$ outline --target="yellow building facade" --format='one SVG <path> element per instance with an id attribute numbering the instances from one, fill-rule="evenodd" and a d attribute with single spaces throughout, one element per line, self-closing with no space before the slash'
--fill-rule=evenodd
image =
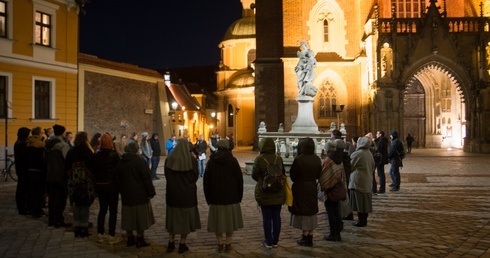
<path id="1" fill-rule="evenodd" d="M 2 103 L 0 105 L 0 145 L 9 146 L 9 153 L 13 153 L 12 147 L 17 138 L 17 130 L 21 127 L 32 128 L 38 126 L 45 128 L 58 124 L 64 125 L 68 131 L 77 131 L 77 87 L 78 27 L 78 17 L 79 7 L 74 0 L 0 0 L 0 94 L 2 94 Z M 0 152 L 4 153 L 4 147 Z M 5 96 L 7 101 L 3 101 Z"/>

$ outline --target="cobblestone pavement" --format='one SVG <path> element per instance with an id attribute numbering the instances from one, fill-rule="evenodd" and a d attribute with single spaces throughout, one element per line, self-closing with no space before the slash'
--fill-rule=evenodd
<path id="1" fill-rule="evenodd" d="M 300 235 L 300 231 L 289 226 L 290 215 L 284 205 L 282 211 L 282 231 L 278 248 L 266 249 L 260 245 L 263 238 L 261 223 L 261 215 L 253 196 L 254 182 L 249 175 L 244 175 L 244 197 L 241 205 L 244 216 L 244 229 L 235 232 L 234 237 L 233 249 L 231 253 L 217 253 L 214 234 L 206 232 L 208 207 L 205 202 L 202 190 L 202 180 L 198 181 L 199 208 L 201 216 L 202 228 L 189 236 L 187 241 L 190 251 L 182 255 L 175 252 L 169 254 L 165 253 L 168 236 L 165 230 L 165 182 L 162 169 L 159 173 L 162 179 L 154 182 L 158 194 L 152 201 L 157 223 L 145 232 L 146 238 L 151 242 L 151 246 L 139 249 L 132 247 L 126 247 L 124 243 L 112 245 L 97 243 L 96 229 L 92 228 L 92 236 L 84 239 L 74 238 L 73 228 L 53 228 L 47 226 L 47 218 L 36 219 L 26 216 L 17 215 L 14 199 L 15 182 L 0 182 L 0 257 L 7 257 L 272 257 L 490 257 L 490 170 L 490 155 L 467 154 L 459 150 L 414 149 L 404 162 L 404 167 L 401 171 L 402 182 L 400 191 L 377 195 L 373 197 L 374 212 L 369 215 L 367 227 L 359 228 L 352 226 L 350 221 L 345 221 L 342 242 L 325 242 L 322 237 L 329 231 L 324 207 L 320 203 L 319 225 L 314 236 L 314 244 L 312 248 L 297 246 L 296 241 Z M 233 152 L 242 166 L 245 161 L 253 160 L 258 153 L 241 148 Z M 90 221 L 95 223 L 98 206 L 97 200 L 91 207 Z M 118 235 L 123 233 L 118 222 L 117 231 Z M 67 208 L 67 219 L 71 220 L 71 214 Z M 388 185 L 390 181 L 387 175 Z"/>

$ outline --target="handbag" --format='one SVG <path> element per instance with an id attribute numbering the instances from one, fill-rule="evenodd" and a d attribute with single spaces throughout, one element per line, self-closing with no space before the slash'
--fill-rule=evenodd
<path id="1" fill-rule="evenodd" d="M 334 186 L 334 187 L 328 190 L 327 189 L 326 195 L 327 193 L 327 199 L 333 201 L 333 202 L 342 201 L 347 199 L 347 193 L 346 189 L 342 180 L 339 180 Z"/>
<path id="2" fill-rule="evenodd" d="M 293 197 L 292 190 L 291 186 L 287 177 L 285 179 L 285 189 L 286 197 L 285 204 L 290 207 L 292 207 L 293 203 Z"/>

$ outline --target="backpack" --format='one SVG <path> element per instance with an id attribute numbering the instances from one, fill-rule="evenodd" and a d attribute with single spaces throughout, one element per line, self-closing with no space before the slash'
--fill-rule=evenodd
<path id="1" fill-rule="evenodd" d="M 402 144 L 398 151 L 398 154 L 401 160 L 403 160 L 405 158 L 406 154 L 404 150 L 404 148 Z"/>
<path id="2" fill-rule="evenodd" d="M 266 174 L 263 179 L 262 185 L 262 189 L 266 192 L 269 193 L 273 193 L 278 192 L 284 189 L 285 182 L 285 178 L 283 174 L 282 168 L 277 164 L 276 165 L 277 159 L 277 155 L 273 164 L 271 164 L 262 156 L 267 165 L 267 170 Z"/>

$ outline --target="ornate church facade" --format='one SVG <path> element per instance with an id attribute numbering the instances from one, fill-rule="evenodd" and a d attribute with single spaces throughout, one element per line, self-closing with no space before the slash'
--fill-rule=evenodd
<path id="1" fill-rule="evenodd" d="M 230 28 L 236 29 L 222 43 L 222 68 L 218 73 L 218 97 L 222 96 L 220 110 L 226 115 L 240 106 L 240 113 L 234 113 L 237 124 L 222 130 L 235 130 L 238 141 L 253 142 L 259 123 L 265 121 L 268 131 L 277 131 L 281 123 L 288 132 L 297 118 L 298 110 L 296 99 L 298 92 L 297 78 L 294 69 L 298 61 L 297 53 L 301 42 L 306 42 L 315 55 L 317 61 L 313 83 L 318 90 L 313 107 L 314 116 L 320 131 L 328 130 L 332 123 L 345 123 L 348 139 L 356 135 L 363 135 L 368 132 L 397 130 L 402 137 L 410 134 L 415 137 L 414 147 L 441 148 L 461 148 L 470 152 L 490 152 L 490 92 L 487 86 L 490 72 L 490 1 L 462 0 L 451 0 L 449 4 L 444 0 L 272 0 L 241 0 L 244 7 L 244 17 Z M 242 61 L 241 67 L 230 65 L 239 57 Z M 240 123 L 254 125 L 245 130 L 240 127 Z M 339 110 L 339 105 L 344 105 L 344 110 Z"/>

